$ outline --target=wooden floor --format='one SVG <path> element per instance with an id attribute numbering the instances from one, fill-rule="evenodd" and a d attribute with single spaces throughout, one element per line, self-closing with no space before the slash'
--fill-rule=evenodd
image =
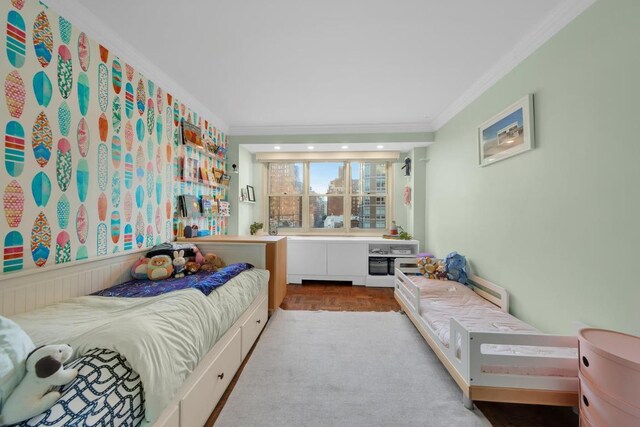
<path id="1" fill-rule="evenodd" d="M 287 295 L 280 307 L 286 310 L 297 310 L 356 311 L 400 311 L 400 307 L 394 299 L 392 288 L 368 288 L 360 286 L 325 284 L 306 284 L 302 285 L 288 285 Z M 477 402 L 476 404 L 494 427 L 577 427 L 579 423 L 577 415 L 569 408 L 484 402 Z M 205 425 L 208 427 L 213 426 L 233 389 L 244 367 L 250 358 L 253 351 L 253 347 Z"/>

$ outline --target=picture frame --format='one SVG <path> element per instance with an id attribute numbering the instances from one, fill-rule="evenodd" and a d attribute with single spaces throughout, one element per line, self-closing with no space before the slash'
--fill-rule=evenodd
<path id="1" fill-rule="evenodd" d="M 247 201 L 247 190 L 245 188 L 241 188 L 240 191 L 240 200 L 243 201 Z"/>
<path id="2" fill-rule="evenodd" d="M 204 149 L 204 148 L 201 136 L 201 129 L 197 126 L 190 123 L 182 119 L 181 125 L 182 129 L 182 143 L 192 145 L 200 149 Z"/>
<path id="3" fill-rule="evenodd" d="M 481 124 L 478 128 L 478 164 L 483 167 L 528 151 L 534 148 L 534 113 L 533 94 L 527 95 Z"/>
<path id="4" fill-rule="evenodd" d="M 247 192 L 247 200 L 251 202 L 255 202 L 256 201 L 255 196 L 254 187 L 249 185 L 246 186 Z"/>

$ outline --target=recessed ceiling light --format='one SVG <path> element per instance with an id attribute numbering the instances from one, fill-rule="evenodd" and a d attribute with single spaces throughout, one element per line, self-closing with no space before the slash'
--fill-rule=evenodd
<path id="1" fill-rule="evenodd" d="M 345 145 L 340 148 L 344 149 L 348 149 L 349 147 Z"/>
<path id="2" fill-rule="evenodd" d="M 307 147 L 309 150 L 313 150 L 314 148 L 314 146 L 309 146 Z"/>
<path id="3" fill-rule="evenodd" d="M 279 146 L 274 146 L 275 151 L 276 150 L 280 150 L 282 148 Z"/>
<path id="4" fill-rule="evenodd" d="M 379 145 L 375 148 L 382 149 L 385 147 L 383 145 Z"/>

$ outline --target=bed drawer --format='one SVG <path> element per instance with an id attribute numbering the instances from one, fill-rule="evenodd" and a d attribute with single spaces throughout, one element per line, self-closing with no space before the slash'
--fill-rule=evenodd
<path id="1" fill-rule="evenodd" d="M 209 366 L 191 389 L 186 393 L 184 398 L 180 401 L 180 427 L 201 426 L 205 423 L 217 403 L 234 376 L 241 363 L 241 333 L 238 329 L 231 339 L 218 356 Z"/>
<path id="2" fill-rule="evenodd" d="M 595 426 L 636 427 L 640 424 L 640 410 L 633 407 L 606 394 L 583 376 L 579 373 L 580 381 L 580 412 L 584 418 L 588 419 Z"/>
<path id="3" fill-rule="evenodd" d="M 166 417 L 154 424 L 154 427 L 180 427 L 180 415 L 179 406 L 175 405 L 169 412 L 169 413 Z"/>
<path id="4" fill-rule="evenodd" d="M 245 358 L 256 339 L 266 324 L 268 317 L 268 300 L 266 296 L 264 298 L 241 326 L 242 336 L 242 361 Z"/>

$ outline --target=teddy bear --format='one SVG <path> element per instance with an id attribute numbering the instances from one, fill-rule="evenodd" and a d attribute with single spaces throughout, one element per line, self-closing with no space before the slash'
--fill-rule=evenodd
<path id="1" fill-rule="evenodd" d="M 200 268 L 203 271 L 214 272 L 221 268 L 225 267 L 225 264 L 220 257 L 215 254 L 211 253 L 207 253 L 204 258 L 204 262 Z"/>
<path id="2" fill-rule="evenodd" d="M 167 255 L 156 255 L 150 259 L 147 265 L 147 274 L 149 279 L 154 280 L 158 280 L 165 279 L 171 276 L 173 272 L 173 267 L 171 258 Z"/>
<path id="3" fill-rule="evenodd" d="M 25 362 L 26 372 L 25 376 L 8 398 L 3 408 L 1 421 L 5 426 L 29 419 L 46 411 L 54 405 L 61 395 L 59 391 L 49 391 L 52 387 L 65 385 L 77 377 L 78 373 L 77 369 L 64 369 L 63 364 L 71 358 L 72 348 L 67 345 L 47 345 L 38 347 L 29 354 Z"/>

